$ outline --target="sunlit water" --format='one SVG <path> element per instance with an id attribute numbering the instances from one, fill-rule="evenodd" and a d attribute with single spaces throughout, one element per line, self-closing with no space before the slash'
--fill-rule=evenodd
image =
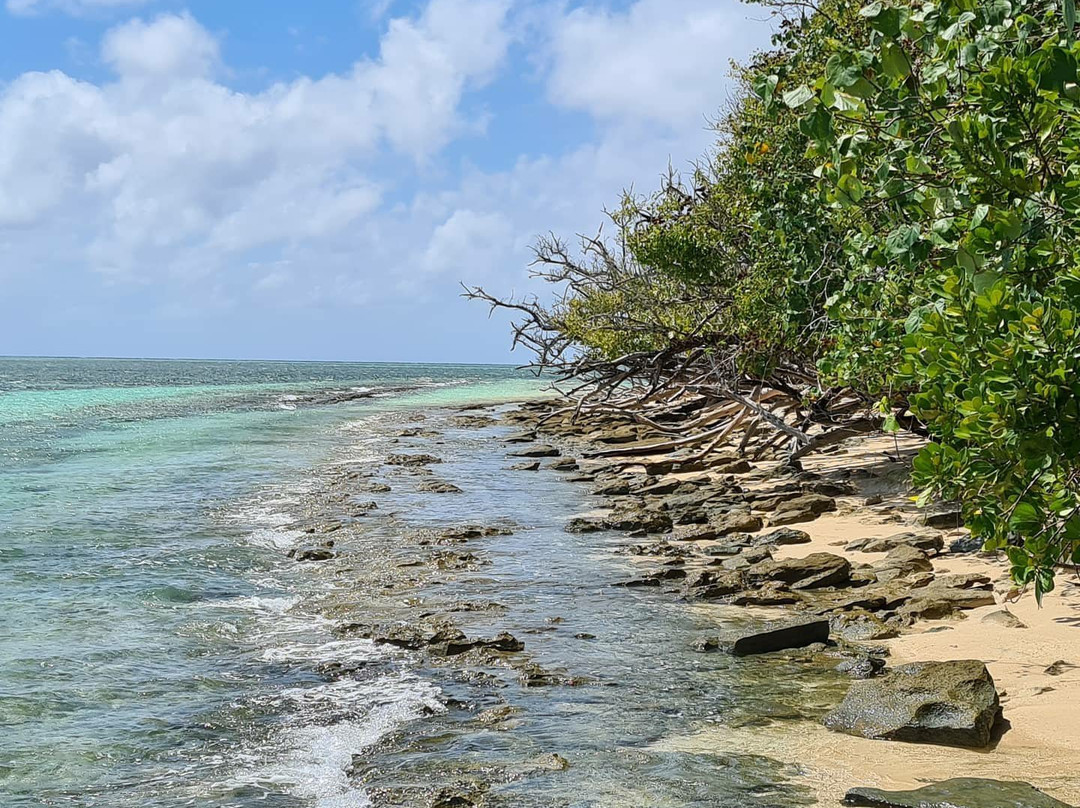
<path id="1" fill-rule="evenodd" d="M 380 766 L 403 785 L 436 783 L 446 770 L 504 772 L 488 796 L 493 804 L 511 806 L 790 806 L 811 801 L 774 762 L 729 755 L 675 755 L 653 751 L 659 741 L 709 724 L 793 717 L 793 705 L 805 699 L 787 670 L 745 668 L 722 656 L 693 654 L 689 642 L 708 626 L 669 596 L 611 587 L 628 574 L 628 562 L 612 556 L 610 535 L 574 536 L 560 530 L 567 517 L 589 505 L 584 494 L 552 472 L 509 474 L 504 445 L 487 430 L 446 429 L 438 444 L 440 475 L 466 489 L 460 496 L 423 495 L 399 486 L 379 506 L 401 511 L 401 524 L 418 527 L 507 518 L 523 528 L 485 546 L 490 565 L 440 587 L 439 597 L 498 601 L 506 610 L 462 619 L 470 634 L 511 630 L 540 663 L 596 680 L 595 687 L 520 688 L 511 677 L 479 688 L 446 669 L 426 669 L 366 640 L 339 637 L 320 606 L 349 600 L 351 579 L 324 577 L 285 555 L 302 538 L 290 527 L 298 502 L 333 462 L 377 461 L 393 450 L 382 421 L 402 412 L 535 395 L 539 382 L 502 367 L 0 359 L 0 773 L 0 806 L 357 808 L 368 804 L 366 788 L 346 771 Z M 483 707 L 488 698 L 517 708 L 522 720 L 499 732 L 477 730 L 463 702 Z M 554 752 L 570 761 L 570 769 L 544 778 L 504 775 Z M 396 537 L 373 532 L 369 545 L 348 549 L 362 566 L 366 553 L 392 553 Z M 362 662 L 370 672 L 340 679 L 321 675 L 321 662 Z M 375 396 L 340 403 L 358 391 Z M 432 448 L 416 438 L 405 448 Z"/>

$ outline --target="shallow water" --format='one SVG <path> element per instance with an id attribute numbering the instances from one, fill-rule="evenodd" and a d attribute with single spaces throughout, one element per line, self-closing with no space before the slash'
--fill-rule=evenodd
<path id="1" fill-rule="evenodd" d="M 590 506 L 585 494 L 552 471 L 509 473 L 502 428 L 464 429 L 449 425 L 443 406 L 534 395 L 539 383 L 503 368 L 282 363 L 185 363 L 99 360 L 0 360 L 0 581 L 6 607 L 0 615 L 0 800 L 3 806 L 312 806 L 342 808 L 371 804 L 424 804 L 438 787 L 485 789 L 488 804 L 512 806 L 792 806 L 813 802 L 781 765 L 759 757 L 664 752 L 663 739 L 717 722 L 741 725 L 800 717 L 807 699 L 794 661 L 753 665 L 689 651 L 690 641 L 712 627 L 668 594 L 611 587 L 629 576 L 631 561 L 610 551 L 624 536 L 567 534 L 560 529 L 570 515 Z M 511 669 L 428 664 L 415 655 L 334 631 L 350 619 L 409 619 L 419 611 L 465 601 L 496 601 L 502 609 L 453 615 L 469 636 L 513 632 L 536 663 L 590 681 L 582 686 L 523 687 Z M 343 464 L 367 470 L 392 484 L 369 523 L 339 539 L 338 558 L 328 565 L 297 564 L 285 552 L 310 540 L 296 527 Z M 413 592 L 386 586 L 383 573 L 417 553 L 400 540 L 411 529 L 510 519 L 519 526 L 511 536 L 484 539 L 469 547 L 484 566 L 435 577 L 419 574 Z M 438 476 L 465 489 L 455 496 L 419 493 L 416 478 L 380 465 L 388 452 L 413 450 L 439 454 Z M 391 433 L 418 412 L 440 436 L 394 439 Z M 477 723 L 477 713 L 494 705 L 512 709 L 515 717 L 495 728 Z M 327 674 L 326 663 L 351 665 L 347 674 Z M 329 405 L 356 391 L 380 395 Z"/>

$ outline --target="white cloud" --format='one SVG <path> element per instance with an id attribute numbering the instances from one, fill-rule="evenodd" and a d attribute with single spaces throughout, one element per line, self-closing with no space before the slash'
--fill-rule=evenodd
<path id="1" fill-rule="evenodd" d="M 601 119 L 646 120 L 681 127 L 690 116 L 699 120 L 716 112 L 723 100 L 732 58 L 741 58 L 762 45 L 762 23 L 749 19 L 753 8 L 735 0 L 642 0 L 619 12 L 593 6 L 577 8 L 555 22 L 552 33 L 552 68 L 548 96 L 554 104 L 587 111 Z"/>
<path id="2" fill-rule="evenodd" d="M 509 42 L 503 28 L 506 8 L 502 0 L 433 0 L 419 17 L 391 21 L 377 57 L 358 61 L 347 73 L 277 84 L 260 93 L 238 94 L 209 76 L 218 58 L 218 42 L 189 15 L 164 15 L 150 22 L 136 20 L 109 31 L 102 43 L 102 59 L 116 71 L 116 80 L 98 86 L 58 72 L 24 74 L 0 90 L 0 228 L 64 228 L 82 238 L 81 255 L 67 257 L 120 276 L 160 271 L 204 273 L 229 262 L 229 253 L 332 237 L 374 210 L 380 201 L 379 164 L 392 159 L 427 159 L 466 125 L 457 108 L 469 85 L 485 81 L 501 60 Z"/>
<path id="3" fill-rule="evenodd" d="M 110 30 L 105 36 L 102 46 L 102 58 L 122 77 L 134 78 L 146 76 L 162 77 L 171 82 L 181 78 L 207 75 L 219 59 L 218 42 L 188 14 L 177 15 L 162 15 L 150 23 L 136 19 Z"/>
<path id="4" fill-rule="evenodd" d="M 104 36 L 99 55 L 114 77 L 95 85 L 57 71 L 22 74 L 0 89 L 0 271 L 52 277 L 123 290 L 137 287 L 149 322 L 159 310 L 173 319 L 221 317 L 225 334 L 256 331 L 238 324 L 274 306 L 296 313 L 379 302 L 348 321 L 390 339 L 394 328 L 415 332 L 442 318 L 479 312 L 456 301 L 457 281 L 482 282 L 502 293 L 525 286 L 531 243 L 537 233 L 593 231 L 623 187 L 654 188 L 669 159 L 684 166 L 713 142 L 703 120 L 729 97 L 728 59 L 767 44 L 767 27 L 746 22 L 747 7 L 728 0 L 641 0 L 620 11 L 508 0 L 431 0 L 418 15 L 388 21 L 376 53 L 335 74 L 280 82 L 255 93 L 228 87 L 228 49 L 189 15 L 169 15 L 122 24 Z M 513 48 L 540 66 L 536 84 L 515 83 L 540 98 L 513 99 L 533 108 L 544 101 L 589 114 L 596 125 L 563 152 L 515 150 L 512 129 L 502 126 L 496 152 L 510 156 L 469 168 L 467 149 L 445 153 L 446 145 L 481 131 L 482 119 L 465 115 L 470 91 L 495 77 Z M 378 325 L 389 294 L 412 314 Z M 504 115 L 498 95 L 487 102 L 481 115 Z M 320 327 L 343 319 L 313 316 Z"/>

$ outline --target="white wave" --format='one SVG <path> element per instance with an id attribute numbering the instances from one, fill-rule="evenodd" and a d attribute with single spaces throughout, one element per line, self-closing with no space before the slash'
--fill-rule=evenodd
<path id="1" fill-rule="evenodd" d="M 239 784 L 263 786 L 274 785 L 307 802 L 315 808 L 357 808 L 371 804 L 364 792 L 350 781 L 348 771 L 357 757 L 406 724 L 443 709 L 439 689 L 411 674 L 401 673 L 365 683 L 344 680 L 311 688 L 286 691 L 286 695 L 301 704 L 298 717 L 309 721 L 324 710 L 327 701 L 339 709 L 344 703 L 356 709 L 358 716 L 327 725 L 307 723 L 287 729 L 282 735 L 279 751 L 269 763 L 238 774 L 233 780 Z"/>

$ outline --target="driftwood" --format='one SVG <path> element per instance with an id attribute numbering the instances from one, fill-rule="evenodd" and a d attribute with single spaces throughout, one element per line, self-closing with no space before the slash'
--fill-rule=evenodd
<path id="1" fill-rule="evenodd" d="M 760 457 L 786 440 L 791 461 L 879 427 L 880 419 L 866 398 L 846 389 L 819 390 L 813 357 L 793 355 L 774 356 L 766 376 L 750 378 L 739 371 L 745 343 L 715 330 L 718 315 L 729 302 L 727 289 L 701 284 L 656 283 L 655 276 L 626 257 L 621 242 L 613 247 L 600 235 L 583 238 L 576 253 L 552 235 L 537 244 L 533 275 L 558 289 L 553 301 L 543 304 L 535 297 L 502 299 L 479 288 L 465 287 L 464 296 L 514 314 L 513 344 L 525 347 L 535 358 L 526 366 L 551 382 L 551 387 L 565 397 L 567 405 L 548 414 L 548 418 L 568 416 L 635 424 L 656 438 L 656 442 L 598 450 L 591 456 L 617 458 L 686 450 L 700 458 L 727 441 L 742 453 Z M 584 333 L 619 335 L 620 344 L 638 346 L 616 357 L 582 345 L 577 335 Z M 580 302 L 613 296 L 619 305 L 583 307 Z"/>

